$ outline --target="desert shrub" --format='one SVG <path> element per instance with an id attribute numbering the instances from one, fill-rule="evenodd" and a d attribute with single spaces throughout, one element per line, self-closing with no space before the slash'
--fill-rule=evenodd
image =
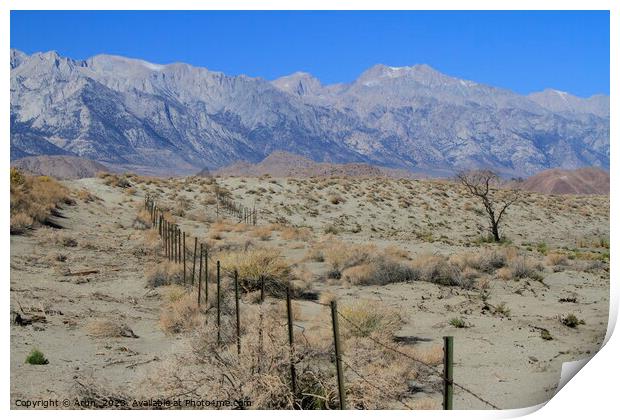
<path id="1" fill-rule="evenodd" d="M 324 230 L 323 230 L 325 234 L 330 234 L 337 235 L 340 233 L 340 229 L 336 226 L 332 224 L 333 225 L 328 225 L 324 227 Z"/>
<path id="2" fill-rule="evenodd" d="M 511 311 L 508 307 L 505 302 L 502 302 L 494 307 L 493 309 L 493 313 L 500 316 L 509 317 L 511 312 Z"/>
<path id="3" fill-rule="evenodd" d="M 472 287 L 473 281 L 463 278 L 458 266 L 448 261 L 447 257 L 436 255 L 423 255 L 413 260 L 413 267 L 417 269 L 419 273 L 419 280 L 425 281 L 437 284 L 449 286 Z"/>
<path id="4" fill-rule="evenodd" d="M 132 224 L 133 228 L 140 230 L 144 230 L 148 229 L 152 226 L 151 219 L 151 215 L 149 211 L 145 209 L 141 209 L 136 216 Z"/>
<path id="5" fill-rule="evenodd" d="M 567 314 L 569 315 L 561 316 L 560 319 L 561 323 L 570 328 L 576 328 L 578 325 L 585 324 L 585 321 L 579 319 L 578 317 L 573 314 Z"/>
<path id="6" fill-rule="evenodd" d="M 183 281 L 183 269 L 182 264 L 178 264 L 167 261 L 159 263 L 153 267 L 145 269 L 145 274 L 147 286 L 153 288 L 173 284 L 181 284 Z"/>
<path id="7" fill-rule="evenodd" d="M 143 233 L 141 240 L 134 250 L 134 255 L 143 255 L 156 254 L 162 249 L 163 245 L 158 233 L 157 230 L 148 230 Z"/>
<path id="8" fill-rule="evenodd" d="M 65 247 L 76 247 L 78 246 L 78 242 L 76 238 L 69 234 L 61 234 L 56 237 L 56 243 L 58 243 Z"/>
<path id="9" fill-rule="evenodd" d="M 486 273 L 491 273 L 505 266 L 508 260 L 507 252 L 505 250 L 489 249 L 484 249 L 475 253 L 467 253 L 455 255 L 450 258 L 450 262 L 454 263 L 462 270 L 469 268 Z"/>
<path id="10" fill-rule="evenodd" d="M 385 305 L 377 301 L 359 300 L 353 303 L 348 303 L 340 306 L 339 311 L 345 319 L 351 322 L 344 321 L 342 330 L 345 335 L 351 335 L 357 337 L 365 337 L 376 334 L 384 335 L 391 338 L 404 324 L 400 311 L 391 307 Z"/>
<path id="11" fill-rule="evenodd" d="M 513 278 L 513 273 L 511 269 L 507 267 L 505 267 L 496 271 L 496 276 L 501 279 L 504 280 L 509 280 Z"/>
<path id="12" fill-rule="evenodd" d="M 562 253 L 555 252 L 551 252 L 546 255 L 545 262 L 550 266 L 563 266 L 568 265 L 568 259 L 566 255 Z"/>
<path id="13" fill-rule="evenodd" d="M 305 228 L 285 227 L 280 233 L 280 237 L 285 240 L 301 240 L 306 241 L 310 238 L 311 234 L 311 230 L 309 228 Z"/>
<path id="14" fill-rule="evenodd" d="M 272 226 L 268 225 L 266 226 L 261 226 L 254 229 L 251 233 L 252 236 L 264 241 L 270 240 L 274 229 Z"/>
<path id="15" fill-rule="evenodd" d="M 49 363 L 48 359 L 47 359 L 41 351 L 37 349 L 33 349 L 27 357 L 25 361 L 27 363 L 33 365 L 44 365 Z"/>
<path id="16" fill-rule="evenodd" d="M 290 266 L 283 258 L 278 250 L 267 248 L 256 248 L 219 254 L 218 257 L 221 265 L 221 269 L 227 274 L 232 277 L 233 273 L 237 270 L 240 286 L 245 292 L 249 292 L 260 289 L 262 281 L 265 281 L 265 287 L 268 292 L 281 296 L 286 289 L 286 282 L 290 279 L 291 271 Z"/>
<path id="17" fill-rule="evenodd" d="M 109 173 L 99 173 L 97 177 L 101 178 L 106 185 L 115 187 L 124 188 L 129 188 L 132 186 L 129 181 L 127 176 Z"/>
<path id="18" fill-rule="evenodd" d="M 524 256 L 514 259 L 510 264 L 510 268 L 512 271 L 513 278 L 517 279 L 528 278 L 537 278 L 539 274 L 539 271 L 537 266 Z"/>
<path id="19" fill-rule="evenodd" d="M 164 394 L 195 396 L 213 394 L 222 399 L 239 400 L 245 398 L 251 400 L 253 409 L 290 409 L 294 408 L 313 409 L 337 408 L 338 396 L 333 359 L 333 342 L 327 314 L 321 322 L 307 328 L 305 333 L 296 329 L 293 356 L 297 370 L 297 394 L 292 396 L 290 388 L 290 364 L 288 348 L 287 328 L 282 323 L 282 313 L 266 305 L 244 307 L 242 324 L 253 326 L 242 331 L 241 344 L 241 354 L 237 354 L 234 334 L 228 335 L 228 329 L 223 329 L 222 344 L 218 345 L 215 322 L 205 322 L 192 336 L 192 347 L 186 353 L 178 354 L 155 375 L 151 376 L 151 389 L 161 389 Z M 364 409 L 394 408 L 395 400 L 412 396 L 408 383 L 414 379 L 421 381 L 424 377 L 416 370 L 417 364 L 394 352 L 387 352 L 368 337 L 348 335 L 341 337 L 347 365 L 366 378 L 372 378 L 371 384 L 355 375 L 347 376 L 347 401 L 351 408 Z M 415 350 L 396 343 L 388 344 L 421 360 L 428 360 L 433 366 L 441 363 L 441 349 Z"/>
<path id="20" fill-rule="evenodd" d="M 17 234 L 22 233 L 26 230 L 46 222 L 52 213 L 63 204 L 71 205 L 75 202 L 70 196 L 69 190 L 53 179 L 46 176 L 31 176 L 25 175 L 15 168 L 11 168 L 10 202 L 11 234 Z"/>
<path id="21" fill-rule="evenodd" d="M 102 199 L 85 189 L 82 189 L 75 192 L 75 197 L 82 201 L 87 203 L 90 202 L 96 201 L 100 201 Z"/>
<path id="22" fill-rule="evenodd" d="M 160 326 L 164 332 L 174 334 L 190 331 L 204 324 L 204 318 L 201 314 L 198 306 L 196 293 L 186 293 L 172 299 L 163 307 L 160 316 Z"/>
<path id="23" fill-rule="evenodd" d="M 337 205 L 345 202 L 344 198 L 343 198 L 339 195 L 331 195 L 329 198 L 329 202 L 332 204 Z"/>
<path id="24" fill-rule="evenodd" d="M 97 338 L 104 338 L 127 337 L 138 338 L 127 325 L 107 319 L 98 319 L 90 322 L 87 327 L 87 330 L 90 335 Z"/>
<path id="25" fill-rule="evenodd" d="M 384 248 L 383 252 L 386 256 L 391 257 L 397 259 L 409 259 L 409 253 L 405 250 L 394 245 L 389 245 Z"/>
<path id="26" fill-rule="evenodd" d="M 453 318 L 449 321 L 450 325 L 451 325 L 456 328 L 467 328 L 468 326 L 465 320 L 461 318 L 456 317 L 454 318 Z"/>
<path id="27" fill-rule="evenodd" d="M 383 285 L 391 283 L 419 280 L 420 276 L 419 270 L 407 264 L 404 264 L 382 255 L 378 255 L 369 259 L 370 263 L 365 263 L 345 269 L 342 273 L 341 278 L 357 285 Z"/>
<path id="28" fill-rule="evenodd" d="M 372 245 L 367 245 L 349 244 L 339 241 L 326 242 L 328 243 L 319 244 L 319 247 L 323 248 L 323 253 L 326 262 L 330 265 L 332 270 L 340 272 L 348 268 L 364 263 L 370 262 L 372 258 L 377 252 L 376 246 Z"/>
<path id="29" fill-rule="evenodd" d="M 34 219 L 30 216 L 24 213 L 18 213 L 11 216 L 10 224 L 10 228 L 11 234 L 16 234 L 23 233 L 27 230 L 32 228 L 35 223 Z"/>

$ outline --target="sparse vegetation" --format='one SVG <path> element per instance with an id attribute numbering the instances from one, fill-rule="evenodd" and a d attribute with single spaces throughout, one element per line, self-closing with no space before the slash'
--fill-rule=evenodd
<path id="1" fill-rule="evenodd" d="M 159 263 L 153 267 L 145 269 L 145 274 L 147 286 L 152 288 L 166 285 L 177 284 L 181 284 L 183 281 L 183 268 L 181 264 L 177 264 L 167 261 Z"/>
<path id="2" fill-rule="evenodd" d="M 62 205 L 70 205 L 75 203 L 70 196 L 70 191 L 52 178 L 45 176 L 31 176 L 25 175 L 15 168 L 11 168 L 10 203 L 11 229 L 11 234 L 19 234 L 23 233 L 27 230 L 47 222 L 50 216 Z"/>
<path id="3" fill-rule="evenodd" d="M 579 325 L 585 324 L 586 323 L 582 320 L 581 320 L 575 315 L 571 313 L 560 317 L 560 319 L 561 323 L 570 328 L 575 328 Z"/>
<path id="4" fill-rule="evenodd" d="M 470 194 L 480 199 L 486 211 L 489 221 L 489 227 L 492 235 L 495 242 L 501 242 L 500 229 L 500 225 L 503 217 L 507 209 L 513 204 L 519 200 L 520 196 L 516 190 L 499 192 L 497 189 L 500 185 L 500 180 L 497 174 L 489 170 L 474 170 L 476 171 L 463 172 L 457 175 L 457 179 L 466 189 Z"/>
<path id="5" fill-rule="evenodd" d="M 364 337 L 376 334 L 380 334 L 390 338 L 401 328 L 404 323 L 400 311 L 396 310 L 376 301 L 361 300 L 354 303 L 343 305 L 339 310 L 345 318 L 349 320 L 359 328 L 356 328 L 345 322 L 345 334 L 351 335 L 357 337 Z"/>
<path id="6" fill-rule="evenodd" d="M 455 318 L 450 319 L 449 324 L 454 327 L 457 328 L 467 328 L 468 326 L 465 320 L 457 317 Z"/>
<path id="7" fill-rule="evenodd" d="M 33 349 L 27 357 L 25 361 L 27 363 L 33 365 L 45 365 L 49 363 L 48 359 L 47 359 L 41 351 L 37 349 Z"/>

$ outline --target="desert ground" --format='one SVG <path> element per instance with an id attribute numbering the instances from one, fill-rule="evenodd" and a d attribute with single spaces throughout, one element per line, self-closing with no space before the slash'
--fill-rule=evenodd
<path id="1" fill-rule="evenodd" d="M 350 408 L 441 409 L 441 380 L 432 370 L 442 372 L 442 336 L 454 336 L 454 381 L 501 409 L 532 406 L 550 399 L 556 390 L 562 363 L 590 356 L 598 350 L 606 333 L 609 299 L 609 196 L 521 194 L 521 199 L 508 209 L 502 226 L 503 242 L 488 242 L 486 218 L 482 205 L 459 185 L 448 181 L 371 178 L 188 177 L 163 179 L 126 175 L 110 175 L 62 182 L 72 198 L 49 218 L 53 222 L 11 234 L 11 312 L 22 320 L 11 324 L 11 403 L 17 409 L 16 400 L 62 399 L 93 401 L 93 407 L 105 407 L 107 401 L 159 398 L 250 398 L 253 408 L 334 407 L 337 396 L 329 302 L 335 298 L 342 313 L 365 328 L 361 332 L 341 319 L 348 404 Z M 157 231 L 143 208 L 146 194 L 187 234 L 188 255 L 193 252 L 194 237 L 209 250 L 209 304 L 197 306 L 197 288 L 184 285 L 180 265 L 167 262 Z M 299 397 L 294 400 L 289 393 L 289 360 L 285 299 L 277 286 L 279 281 L 292 284 Z M 222 261 L 224 298 L 223 345 L 214 344 L 214 261 Z M 246 274 L 241 293 L 242 354 L 237 356 L 230 268 Z M 243 223 L 218 205 L 217 193 L 257 212 L 257 225 Z M 460 409 L 491 409 L 485 402 L 456 387 L 453 407 Z M 252 273 L 257 272 L 274 281 L 262 305 Z M 24 361 L 35 348 L 49 360 L 47 364 L 29 364 Z"/>

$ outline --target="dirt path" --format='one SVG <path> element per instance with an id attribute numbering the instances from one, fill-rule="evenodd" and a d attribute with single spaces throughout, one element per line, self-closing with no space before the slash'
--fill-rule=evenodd
<path id="1" fill-rule="evenodd" d="M 151 363 L 174 351 L 176 341 L 165 336 L 158 325 L 160 300 L 157 294 L 145 288 L 143 268 L 150 257 L 139 253 L 140 233 L 131 227 L 136 212 L 132 204 L 142 199 L 136 197 L 128 198 L 95 180 L 84 180 L 73 183 L 71 187 L 84 186 L 103 200 L 87 203 L 78 201 L 78 205 L 65 208 L 60 222 L 66 229 L 40 228 L 27 236 L 11 236 L 11 310 L 22 311 L 28 315 L 44 315 L 45 321 L 26 326 L 11 325 L 11 375 L 12 405 L 19 398 L 72 398 L 77 395 L 76 383 L 97 382 L 113 389 L 132 389 Z M 110 319 L 127 325 L 137 337 L 93 338 L 88 332 L 88 324 L 98 319 Z M 40 366 L 27 364 L 23 361 L 33 348 L 41 349 L 50 363 Z M 90 275 L 67 275 L 65 274 L 97 269 L 98 272 Z"/>

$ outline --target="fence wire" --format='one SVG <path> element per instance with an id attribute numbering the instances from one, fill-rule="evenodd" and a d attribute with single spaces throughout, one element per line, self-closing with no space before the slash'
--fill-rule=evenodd
<path id="1" fill-rule="evenodd" d="M 444 380 L 443 373 L 438 370 L 433 366 L 410 355 L 394 347 L 384 343 L 371 336 L 366 335 L 370 340 L 384 348 L 398 354 L 423 366 L 431 372 Z M 501 410 L 500 408 L 464 386 L 451 380 L 450 383 L 478 400 L 494 409 Z M 341 362 L 363 381 L 374 388 L 387 395 L 388 392 L 375 384 L 359 372 L 348 363 L 341 358 Z M 361 332 L 365 332 L 362 328 L 340 312 L 336 311 L 337 315 L 339 316 L 354 328 Z M 190 254 L 193 259 L 195 255 L 191 248 L 184 246 L 186 254 Z M 330 307 L 330 305 L 316 301 L 306 301 L 308 302 L 326 307 Z M 408 409 L 413 410 L 412 407 L 400 399 L 395 399 Z M 154 202 L 150 200 L 148 194 L 145 198 L 145 208 L 149 202 L 154 206 Z M 206 258 L 212 261 L 215 260 L 209 252 L 206 252 Z M 231 208 L 227 209 L 228 205 L 224 205 L 224 209 L 229 210 L 229 214 L 233 212 Z M 281 281 L 277 281 L 281 284 L 288 287 L 288 285 Z M 256 213 L 254 209 L 254 218 Z M 153 228 L 155 224 L 154 221 Z M 242 303 L 244 303 L 241 298 Z"/>

